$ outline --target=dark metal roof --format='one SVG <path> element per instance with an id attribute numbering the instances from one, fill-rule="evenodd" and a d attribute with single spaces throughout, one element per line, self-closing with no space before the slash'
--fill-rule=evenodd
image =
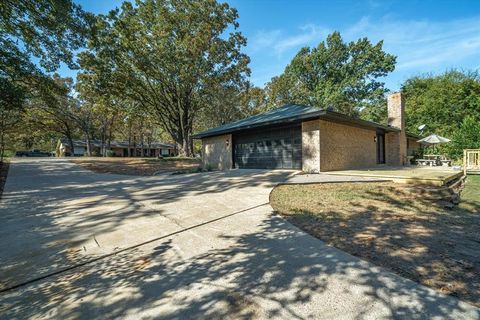
<path id="1" fill-rule="evenodd" d="M 172 144 L 159 142 L 153 142 L 149 144 L 145 143 L 144 142 L 143 147 L 145 148 L 172 148 L 176 147 Z M 112 140 L 109 147 L 120 148 L 128 148 L 129 146 L 128 141 L 120 141 Z M 86 142 L 83 140 L 73 140 L 74 147 L 86 147 Z M 101 140 L 90 140 L 91 146 L 97 147 L 101 147 Z M 60 139 L 61 143 L 65 145 L 69 145 L 68 139 L 64 137 Z M 137 149 L 142 147 L 138 142 L 136 145 Z M 130 148 L 133 148 L 133 145 L 130 145 Z"/>
<path id="2" fill-rule="evenodd" d="M 399 131 L 399 129 L 369 121 L 353 118 L 337 112 L 301 105 L 285 105 L 285 106 L 230 123 L 196 134 L 193 138 L 198 139 L 240 131 L 255 128 L 265 127 L 273 125 L 291 123 L 320 118 L 337 122 L 345 123 L 357 126 L 364 127 L 378 128 L 387 131 Z"/>

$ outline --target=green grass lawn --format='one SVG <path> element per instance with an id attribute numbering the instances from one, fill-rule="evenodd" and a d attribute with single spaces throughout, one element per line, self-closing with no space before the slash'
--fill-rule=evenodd
<path id="1" fill-rule="evenodd" d="M 276 212 L 298 227 L 329 244 L 398 274 L 444 293 L 453 295 L 473 304 L 480 306 L 480 208 L 480 176 L 468 176 L 462 195 L 460 204 L 452 207 L 445 197 L 451 195 L 447 190 L 411 185 L 388 183 L 352 183 L 297 185 L 281 185 L 273 190 L 270 197 L 270 203 Z"/>
<path id="2" fill-rule="evenodd" d="M 468 175 L 465 187 L 461 195 L 462 200 L 471 202 L 475 202 L 480 205 L 480 175 Z"/>

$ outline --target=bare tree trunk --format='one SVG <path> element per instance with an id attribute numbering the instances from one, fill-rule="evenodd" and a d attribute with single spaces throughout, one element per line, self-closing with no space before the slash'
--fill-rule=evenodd
<path id="1" fill-rule="evenodd" d="M 0 123 L 0 149 L 1 147 L 0 154 L 0 163 L 4 164 L 3 163 L 4 159 L 5 141 L 5 133 L 6 127 L 5 118 L 5 114 L 2 110 L 0 116 L 1 116 Z"/>
<path id="2" fill-rule="evenodd" d="M 90 138 L 88 133 L 86 133 L 85 136 L 86 145 L 87 149 L 87 156 L 91 157 L 92 155 L 91 149 L 91 145 Z"/>
<path id="3" fill-rule="evenodd" d="M 189 129 L 185 127 L 184 127 L 182 131 L 175 140 L 178 150 L 179 155 L 182 156 L 189 157 L 193 156 L 193 139 L 191 138 L 191 134 Z"/>
<path id="4" fill-rule="evenodd" d="M 71 136 L 72 135 L 67 135 L 67 137 L 69 144 L 71 152 L 70 156 L 74 156 L 75 152 L 74 154 L 74 145 L 73 140 Z"/>
<path id="5" fill-rule="evenodd" d="M 141 157 L 143 157 L 145 156 L 144 143 L 144 120 L 142 116 L 140 124 L 140 134 L 141 152 Z"/>
<path id="6" fill-rule="evenodd" d="M 5 142 L 4 144 L 5 136 L 5 132 L 4 127 L 5 125 L 3 120 L 2 118 L 2 122 L 1 126 L 3 126 L 0 128 L 1 132 L 0 137 L 0 149 L 1 147 L 0 154 L 0 164 L 3 164 L 4 158 Z"/>
<path id="7" fill-rule="evenodd" d="M 101 139 L 101 154 L 104 158 L 106 155 L 106 150 L 105 145 L 106 139 L 106 135 L 104 131 L 105 130 L 102 130 Z"/>
<path id="8" fill-rule="evenodd" d="M 131 124 L 129 124 L 128 139 L 128 157 L 132 157 L 132 153 L 131 149 L 132 145 L 132 135 Z"/>
<path id="9" fill-rule="evenodd" d="M 134 134 L 133 139 L 133 157 L 136 157 L 137 155 L 137 148 L 136 137 Z"/>
<path id="10" fill-rule="evenodd" d="M 112 128 L 113 124 L 112 122 L 112 126 L 110 126 L 107 137 L 107 149 L 110 150 L 111 148 L 111 142 L 113 133 L 111 132 L 113 131 Z"/>

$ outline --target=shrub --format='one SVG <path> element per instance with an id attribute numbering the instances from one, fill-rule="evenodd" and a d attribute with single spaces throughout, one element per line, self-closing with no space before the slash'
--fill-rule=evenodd
<path id="1" fill-rule="evenodd" d="M 5 151 L 4 149 L 4 156 L 3 154 L 4 158 L 6 158 L 13 157 L 15 154 L 16 153 L 12 150 L 10 150 L 6 149 Z"/>
<path id="2" fill-rule="evenodd" d="M 455 159 L 462 159 L 463 153 L 463 149 L 476 149 L 480 148 L 480 124 L 477 119 L 471 116 L 466 116 L 460 126 L 455 132 L 450 143 L 444 146 L 448 152 L 449 156 Z"/>
<path id="3" fill-rule="evenodd" d="M 106 154 L 105 152 L 106 157 L 115 157 L 116 155 L 114 151 L 110 150 L 106 150 Z"/>

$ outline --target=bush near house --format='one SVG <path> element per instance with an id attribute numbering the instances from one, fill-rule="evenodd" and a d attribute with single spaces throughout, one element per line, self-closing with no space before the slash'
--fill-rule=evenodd
<path id="1" fill-rule="evenodd" d="M 107 150 L 106 152 L 106 156 L 109 157 L 114 157 L 116 156 L 115 152 L 111 150 Z"/>
<path id="2" fill-rule="evenodd" d="M 461 159 L 464 148 L 480 148 L 480 73 L 476 71 L 467 71 L 451 70 L 439 75 L 414 76 L 403 83 L 402 88 L 406 98 L 407 130 L 412 133 L 420 134 L 418 127 L 426 124 L 426 128 L 422 134 L 426 136 L 432 133 L 438 134 L 452 140 L 450 143 L 438 146 L 436 151 L 455 159 Z"/>

